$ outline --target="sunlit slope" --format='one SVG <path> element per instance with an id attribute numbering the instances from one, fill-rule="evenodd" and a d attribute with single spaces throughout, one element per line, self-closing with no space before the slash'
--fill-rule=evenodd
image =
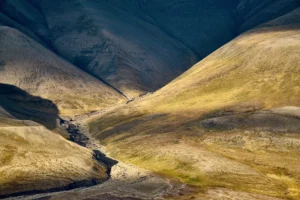
<path id="1" fill-rule="evenodd" d="M 244 34 L 218 50 L 178 78 L 159 91 L 144 103 L 147 104 L 156 103 L 155 110 L 166 111 L 195 111 L 195 108 L 210 110 L 243 102 L 247 102 L 260 105 L 265 108 L 270 108 L 287 105 L 292 105 L 299 106 L 299 102 L 298 95 L 300 91 L 299 85 L 300 79 L 298 75 L 300 70 L 299 66 L 300 62 L 299 51 L 300 40 L 299 29 L 299 9 L 291 14 L 252 30 Z"/>
<path id="2" fill-rule="evenodd" d="M 39 97 L 35 97 L 13 86 L 0 84 L 0 135 L 1 139 L 0 148 L 0 196 L 22 192 L 34 191 L 65 187 L 75 182 L 93 180 L 103 181 L 107 178 L 106 167 L 102 164 L 96 162 L 93 158 L 93 152 L 67 140 L 60 136 L 57 132 L 59 128 L 57 123 L 58 111 L 54 104 L 50 101 Z"/>
<path id="3" fill-rule="evenodd" d="M 240 192 L 247 192 L 282 198 L 299 199 L 300 195 L 299 158 L 300 126 L 299 128 L 300 59 L 299 54 L 300 40 L 299 9 L 290 14 L 245 33 L 221 48 L 196 65 L 181 76 L 154 94 L 109 112 L 96 116 L 87 122 L 91 132 L 96 137 L 105 145 L 114 156 L 122 160 L 153 170 L 158 173 L 172 177 L 201 189 L 197 190 L 199 197 L 207 198 L 211 191 L 227 193 L 225 187 Z M 218 187 L 224 188 L 214 190 Z"/>
<path id="4" fill-rule="evenodd" d="M 14 193 L 38 190 L 43 190 L 67 186 L 74 182 L 96 179 L 104 181 L 107 177 L 105 166 L 97 165 L 93 160 L 93 156 L 91 151 L 70 142 L 66 140 L 56 133 L 53 132 L 40 125 L 16 125 L 22 121 L 14 121 L 15 126 L 0 126 L 0 133 L 2 140 L 0 148 L 0 196 Z"/>
<path id="5" fill-rule="evenodd" d="M 14 85 L 19 87 L 34 95 L 52 100 L 58 106 L 61 113 L 70 115 L 89 111 L 102 108 L 111 105 L 116 104 L 125 98 L 116 91 L 100 81 L 75 67 L 48 50 L 44 47 L 15 29 L 1 26 L 0 31 L 0 82 Z"/>

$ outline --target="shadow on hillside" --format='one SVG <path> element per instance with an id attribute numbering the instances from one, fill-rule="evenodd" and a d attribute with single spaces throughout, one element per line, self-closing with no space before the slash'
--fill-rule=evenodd
<path id="1" fill-rule="evenodd" d="M 103 153 L 101 151 L 97 150 L 93 150 L 93 155 L 94 159 L 101 162 L 105 164 L 108 170 L 108 172 L 106 172 L 110 175 L 108 176 L 111 176 L 111 171 L 112 167 L 116 165 L 117 163 L 118 165 L 118 161 L 108 157 Z"/>
<path id="2" fill-rule="evenodd" d="M 38 123 L 43 125 L 49 129 L 55 129 L 58 124 L 59 115 L 59 111 L 56 105 L 52 101 L 35 96 L 33 96 L 21 89 L 12 85 L 4 84 L 0 83 L 0 117 L 1 115 L 1 108 L 7 112 L 11 117 L 20 120 L 30 120 Z"/>

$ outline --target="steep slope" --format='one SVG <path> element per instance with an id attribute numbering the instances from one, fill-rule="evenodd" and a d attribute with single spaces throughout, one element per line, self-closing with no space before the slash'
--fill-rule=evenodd
<path id="1" fill-rule="evenodd" d="M 196 58 L 195 54 L 182 44 L 157 28 L 134 16 L 130 13 L 112 6 L 102 1 L 83 1 L 57 1 L 53 2 L 45 1 L 39 1 L 38 4 L 45 16 L 51 32 L 53 36 L 53 45 L 62 56 L 66 58 L 79 67 L 108 83 L 119 90 L 130 98 L 157 89 L 173 79 L 187 69 L 196 62 Z"/>
<path id="2" fill-rule="evenodd" d="M 38 43 L 17 30 L 10 27 L 0 26 L 0 82 L 15 85 L 25 90 L 31 94 L 52 100 L 57 105 L 62 115 L 71 115 L 86 112 L 112 105 L 125 100 L 123 96 L 113 89 L 102 82 L 80 70 L 62 59 Z"/>
<path id="3" fill-rule="evenodd" d="M 184 1 L 166 0 L 168 1 L 150 0 L 132 1 L 114 0 L 110 1 L 106 0 L 108 4 L 130 12 L 149 23 L 157 27 L 158 27 L 170 36 L 177 39 L 198 55 L 202 59 L 210 53 L 230 40 L 235 36 L 235 20 L 233 16 L 233 12 L 237 4 L 238 0 L 223 1 L 219 0 L 207 1 L 190 0 Z"/>
<path id="4" fill-rule="evenodd" d="M 29 95 L 29 94 L 13 86 L 4 84 L 0 84 L 0 134 L 1 138 L 0 151 L 0 197 L 10 194 L 35 191 L 41 191 L 55 188 L 72 187 L 76 186 L 75 182 L 96 180 L 100 182 L 107 179 L 107 168 L 102 164 L 94 161 L 92 151 L 79 146 L 66 140 L 56 133 L 46 128 L 43 124 L 52 129 L 57 129 L 56 124 L 58 116 L 58 109 L 51 101 Z"/>
<path id="5" fill-rule="evenodd" d="M 2 0 L 0 3 L 0 24 L 3 25 L 12 27 L 17 29 L 21 31 L 39 42 L 43 43 L 45 45 L 49 45 L 51 40 L 51 35 L 48 29 L 47 23 L 42 13 L 34 6 L 27 0 L 23 1 L 17 0 L 12 1 Z"/>
<path id="6" fill-rule="evenodd" d="M 166 91 L 172 91 L 169 98 L 164 98 L 164 107 L 170 105 L 170 109 L 179 106 L 185 98 L 188 99 L 189 105 L 185 105 L 185 108 L 176 108 L 181 109 L 188 110 L 197 106 L 201 107 L 209 104 L 203 102 L 208 102 L 213 106 L 218 107 L 218 103 L 223 107 L 225 103 L 233 105 L 245 101 L 256 101 L 264 107 L 269 108 L 281 106 L 288 104 L 298 105 L 296 96 L 298 91 L 297 86 L 298 82 L 298 46 L 299 39 L 298 35 L 299 31 L 299 8 L 293 12 L 283 17 L 263 25 L 240 36 L 211 55 L 157 93 L 156 95 L 159 99 L 166 94 Z"/>
<path id="7" fill-rule="evenodd" d="M 235 13 L 235 18 L 237 23 L 238 23 L 236 32 L 239 34 L 244 32 L 248 30 L 253 27 L 271 20 L 283 15 L 293 10 L 298 7 L 299 7 L 300 3 L 298 0 L 267 0 L 263 1 L 255 0 L 241 0 L 238 4 Z"/>
<path id="8" fill-rule="evenodd" d="M 152 95 L 128 104 L 111 111 L 97 115 L 86 122 L 89 127 L 91 133 L 103 143 L 115 157 L 155 171 L 164 175 L 174 177 L 183 182 L 200 187 L 198 197 L 203 197 L 203 189 L 220 187 L 233 189 L 239 191 L 263 194 L 270 196 L 296 199 L 300 197 L 299 157 L 300 153 L 299 100 L 299 69 L 300 59 L 299 55 L 300 37 L 300 10 L 298 9 L 288 14 L 249 31 L 219 49 L 172 82 Z"/>

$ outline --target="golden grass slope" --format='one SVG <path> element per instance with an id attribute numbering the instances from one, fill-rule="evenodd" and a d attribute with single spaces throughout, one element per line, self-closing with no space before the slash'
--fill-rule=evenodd
<path id="1" fill-rule="evenodd" d="M 201 126 L 201 120 L 221 116 L 230 116 L 254 114 L 258 111 L 270 112 L 280 119 L 279 115 L 285 119 L 299 123 L 297 117 L 288 113 L 291 108 L 295 113 L 299 108 L 300 78 L 300 47 L 300 9 L 250 31 L 238 37 L 209 56 L 174 81 L 152 95 L 112 111 L 93 118 L 86 122 L 92 134 L 105 144 L 114 156 L 120 159 L 152 170 L 160 174 L 175 178 L 190 185 L 196 186 L 197 195 L 191 198 L 200 197 L 220 187 L 230 189 L 239 192 L 247 192 L 281 198 L 300 199 L 299 155 L 300 151 L 299 146 L 300 137 L 297 131 L 292 132 L 288 129 L 277 132 L 271 130 L 258 129 L 250 127 L 226 130 L 205 128 Z M 280 122 L 270 123 L 275 127 L 280 126 Z"/>
<path id="2" fill-rule="evenodd" d="M 100 81 L 77 68 L 65 61 L 36 42 L 15 29 L 2 26 L 0 28 L 0 83 L 4 83 L 14 85 L 21 88 L 34 95 L 52 100 L 58 106 L 61 113 L 67 115 L 79 114 L 103 108 L 124 101 L 125 98 L 113 89 Z"/>
<path id="3" fill-rule="evenodd" d="M 214 109 L 243 102 L 254 101 L 266 108 L 270 108 L 287 105 L 299 105 L 298 99 L 300 78 L 298 76 L 300 68 L 299 49 L 300 41 L 299 30 L 300 26 L 299 23 L 289 24 L 285 25 L 284 22 L 290 18 L 285 18 L 273 21 L 274 25 L 281 21 L 283 25 L 271 26 L 272 23 L 250 31 L 240 36 L 211 55 L 196 65 L 190 70 L 159 91 L 152 97 L 153 101 L 162 101 L 156 109 L 159 110 L 195 110 L 195 108 Z M 294 19 L 299 15 L 299 10 L 295 10 L 293 15 Z"/>
<path id="4" fill-rule="evenodd" d="M 94 180 L 104 181 L 107 177 L 107 170 L 104 164 L 99 163 L 94 160 L 93 152 L 74 143 L 68 141 L 58 134 L 61 128 L 57 124 L 58 114 L 57 109 L 51 101 L 29 95 L 29 94 L 11 85 L 0 84 L 0 135 L 1 139 L 0 146 L 0 197 L 6 195 L 23 192 L 44 190 L 64 187 L 75 182 Z"/>

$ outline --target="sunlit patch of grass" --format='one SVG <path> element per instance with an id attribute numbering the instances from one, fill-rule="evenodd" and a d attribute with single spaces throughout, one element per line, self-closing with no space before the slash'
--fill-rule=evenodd
<path id="1" fill-rule="evenodd" d="M 48 130 L 42 126 L 26 126 L 24 127 L 12 126 L 0 128 L 1 141 L 0 150 L 0 195 L 4 195 L 19 192 L 48 189 L 53 188 L 62 187 L 77 181 L 97 179 L 103 180 L 107 178 L 107 167 L 99 163 L 95 162 L 92 155 L 92 151 L 67 141 L 54 132 Z"/>
<path id="2" fill-rule="evenodd" d="M 267 176 L 280 182 L 287 186 L 288 196 L 292 198 L 293 199 L 299 199 L 300 195 L 300 182 L 295 180 L 294 178 L 288 176 L 275 174 L 267 174 Z"/>
<path id="3" fill-rule="evenodd" d="M 281 166 L 282 160 L 293 165 L 297 158 L 296 149 L 289 149 L 290 153 L 283 153 L 273 152 L 272 149 L 263 149 L 255 151 L 243 147 L 240 142 L 241 137 L 239 131 L 233 131 L 233 133 L 219 132 L 195 134 L 189 131 L 197 131 L 197 129 L 188 129 L 181 127 L 182 134 L 173 133 L 137 135 L 132 133 L 123 133 L 128 136 L 124 139 L 118 140 L 113 139 L 109 142 L 107 147 L 112 156 L 121 160 L 150 170 L 162 176 L 175 179 L 186 184 L 200 188 L 208 188 L 221 187 L 228 188 L 233 190 L 260 194 L 277 197 L 292 197 L 292 195 L 287 195 L 288 186 L 280 181 L 268 177 L 267 174 L 275 174 L 279 175 L 284 174 L 289 177 L 296 177 L 297 172 L 296 168 L 287 169 Z M 170 153 L 165 154 L 166 149 L 170 146 L 170 151 L 178 144 L 183 144 L 189 146 L 193 146 L 197 148 L 204 148 L 210 151 L 215 152 L 229 159 L 241 163 L 262 174 L 258 176 L 229 173 L 227 172 L 205 173 L 191 160 L 182 156 Z M 208 138 L 215 135 L 223 138 L 223 140 L 213 140 L 213 143 L 208 145 L 202 142 Z M 154 126 L 155 120 L 142 125 L 144 129 L 146 124 L 150 127 Z M 261 139 L 261 134 L 253 134 L 253 138 Z M 283 134 L 274 134 L 273 137 L 288 137 Z M 232 137 L 232 142 L 228 141 L 232 134 L 238 134 L 237 137 Z M 123 134 L 118 134 L 111 138 L 117 138 Z M 141 127 L 137 126 L 137 130 L 131 129 L 139 132 Z M 181 151 L 186 152 L 183 145 Z M 130 138 L 130 134 L 135 135 Z M 252 159 L 257 157 L 257 161 Z M 275 162 L 268 162 L 272 160 Z"/>
<path id="4" fill-rule="evenodd" d="M 256 189 L 251 186 L 249 190 L 253 192 L 279 197 L 283 197 L 293 199 L 297 199 L 300 197 L 298 192 L 300 180 L 298 162 L 299 164 L 299 153 L 297 148 L 290 148 L 287 143 L 282 142 L 277 144 L 273 141 L 274 148 L 270 148 L 269 144 L 263 145 L 259 144 L 258 141 L 263 139 L 264 136 L 255 133 L 243 134 L 235 133 L 239 139 L 235 141 L 234 137 L 231 139 L 231 134 L 227 133 L 226 139 L 223 132 L 222 136 L 218 134 L 222 140 L 212 139 L 213 143 L 209 143 L 207 147 L 210 150 L 249 166 L 262 174 L 262 176 L 268 177 L 269 181 L 266 185 Z M 276 138 L 281 142 L 280 138 L 288 138 L 292 136 L 274 134 L 270 134 L 264 137 L 270 137 Z M 253 187 L 260 181 L 253 178 Z M 232 176 L 231 176 L 224 179 L 227 184 Z M 252 144 L 256 148 L 253 148 L 248 144 Z M 261 192 L 261 188 L 264 188 L 265 192 Z M 250 143 L 241 142 L 241 141 L 250 141 Z M 238 190 L 244 190 L 240 188 L 234 188 Z M 244 139 L 240 139 L 244 136 Z M 293 137 L 297 138 L 297 135 Z M 245 181 L 249 183 L 251 181 Z"/>
<path id="5" fill-rule="evenodd" d="M 223 187 L 232 189 L 238 191 L 262 194 L 277 197 L 284 197 L 286 196 L 285 192 L 287 188 L 285 185 L 277 181 L 272 181 L 265 177 L 252 176 L 222 172 L 214 174 L 206 174 L 202 172 L 199 168 L 196 168 L 191 164 L 186 161 L 179 161 L 174 158 L 167 157 L 157 158 L 157 154 L 147 154 L 147 156 L 141 156 L 146 152 L 139 154 L 133 153 L 132 155 L 130 151 L 126 150 L 127 154 L 125 157 L 123 154 L 112 154 L 117 158 L 126 162 L 129 162 L 136 165 L 150 170 L 164 177 L 175 179 L 183 183 L 193 186 L 199 187 L 203 189 L 218 187 Z"/>
<path id="6" fill-rule="evenodd" d="M 134 115 L 128 115 L 124 114 L 116 115 L 105 118 L 101 118 L 91 121 L 88 122 L 88 126 L 89 132 L 93 134 L 104 143 L 107 142 L 106 139 L 109 138 L 109 134 L 105 134 L 105 132 L 109 132 L 111 129 L 116 128 L 120 125 L 125 123 L 129 123 L 128 124 L 137 119 L 143 116 L 144 114 L 135 113 Z M 118 138 L 114 138 L 115 141 Z M 123 131 L 122 134 L 124 134 Z"/>
<path id="7" fill-rule="evenodd" d="M 136 165 L 152 171 L 162 176 L 170 178 L 174 178 L 181 182 L 186 183 L 190 185 L 205 187 L 208 185 L 205 175 L 191 164 L 186 161 L 178 160 L 175 158 L 170 158 L 162 156 L 157 159 L 157 154 L 146 153 L 144 152 L 140 154 L 136 152 L 136 153 L 129 152 L 125 156 L 121 154 L 111 154 L 119 159 Z"/>
<path id="8" fill-rule="evenodd" d="M 58 99 L 54 101 L 54 103 L 59 106 L 58 107 L 60 111 L 62 114 L 71 116 L 83 114 L 91 112 L 91 111 L 104 109 L 113 105 L 114 104 L 125 102 L 125 100 L 121 99 L 113 98 L 113 96 L 105 96 L 108 98 L 104 100 L 103 96 L 87 96 L 89 97 L 81 96 L 76 96 L 76 97 L 66 94 L 64 95 L 60 97 L 55 97 Z M 47 96 L 50 100 L 54 96 Z M 109 97 L 111 98 L 109 101 Z"/>
<path id="9" fill-rule="evenodd" d="M 150 170 L 162 176 L 174 179 L 186 184 L 204 189 L 219 187 L 228 188 L 237 191 L 261 194 L 276 197 L 289 197 L 293 199 L 297 196 L 297 187 L 291 187 L 279 180 L 266 175 L 269 172 L 279 175 L 286 169 L 277 169 L 268 168 L 271 166 L 266 166 L 265 170 L 260 170 L 260 168 L 255 165 L 251 165 L 245 161 L 245 164 L 254 169 L 263 173 L 259 176 L 257 175 L 237 174 L 225 172 L 207 173 L 203 173 L 201 169 L 195 165 L 191 160 L 182 158 L 178 159 L 177 155 L 165 155 L 163 150 L 160 151 L 160 145 L 157 146 L 155 151 L 151 150 L 152 144 L 148 147 L 142 144 L 126 142 L 124 145 L 120 145 L 120 140 L 118 144 L 108 146 L 110 152 L 112 152 L 112 156 L 126 162 L 128 162 Z M 245 155 L 241 157 L 238 152 L 229 151 L 233 154 L 235 154 L 232 159 L 243 162 L 243 159 L 248 159 Z M 149 144 L 155 141 L 148 138 L 147 140 Z M 287 190 L 295 192 L 288 194 L 286 192 Z M 254 156 L 258 153 L 250 152 Z M 235 156 L 240 157 L 240 160 L 235 158 Z M 171 143 L 167 143 L 164 145 L 171 145 Z M 271 159 L 273 154 L 271 154 L 269 158 Z M 218 148 L 217 146 L 213 148 Z"/>

